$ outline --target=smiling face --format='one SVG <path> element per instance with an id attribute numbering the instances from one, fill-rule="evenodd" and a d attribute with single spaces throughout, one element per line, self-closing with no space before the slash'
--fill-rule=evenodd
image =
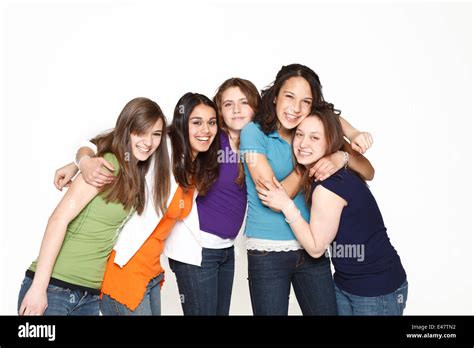
<path id="1" fill-rule="evenodd" d="M 297 162 L 306 166 L 311 165 L 316 162 L 321 158 L 325 156 L 327 149 L 327 142 L 323 124 L 320 118 L 316 116 L 310 116 L 312 117 L 307 117 L 301 122 L 296 130 L 293 142 L 293 149 Z"/>
<path id="2" fill-rule="evenodd" d="M 217 133 L 217 119 L 215 110 L 211 107 L 200 103 L 199 105 L 195 106 L 189 117 L 188 130 L 189 128 L 189 141 L 191 148 L 193 159 L 197 156 L 199 152 L 204 152 L 208 150 Z"/>
<path id="3" fill-rule="evenodd" d="M 161 142 L 162 136 L 163 122 L 161 118 L 156 121 L 154 125 L 148 129 L 149 130 L 142 134 L 131 134 L 130 137 L 132 152 L 135 158 L 140 161 L 146 161 L 156 150 L 159 146 Z"/>
<path id="4" fill-rule="evenodd" d="M 221 103 L 217 106 L 220 108 L 224 122 L 230 131 L 239 131 L 245 127 L 253 118 L 255 113 L 249 103 L 248 99 L 238 87 L 231 87 L 222 92 Z"/>
<path id="5" fill-rule="evenodd" d="M 277 117 L 279 122 L 284 129 L 289 130 L 293 129 L 310 113 L 313 99 L 310 85 L 305 78 L 298 76 L 292 77 L 285 81 L 279 91 L 277 96 L 274 101 Z"/>

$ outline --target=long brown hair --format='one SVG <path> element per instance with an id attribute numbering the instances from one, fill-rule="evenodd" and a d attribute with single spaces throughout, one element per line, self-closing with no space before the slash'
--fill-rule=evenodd
<path id="1" fill-rule="evenodd" d="M 258 90 L 253 83 L 245 79 L 239 78 L 230 78 L 223 82 L 219 87 L 213 99 L 215 104 L 217 108 L 217 112 L 220 128 L 230 137 L 228 126 L 225 123 L 222 114 L 222 109 L 221 105 L 223 93 L 228 89 L 233 87 L 237 87 L 244 94 L 247 99 L 250 106 L 256 115 L 260 105 L 261 99 Z M 238 165 L 238 175 L 235 181 L 238 185 L 243 185 L 245 178 L 243 162 L 239 160 Z M 236 143 L 237 149 L 239 149 L 240 145 L 240 136 Z"/>
<path id="2" fill-rule="evenodd" d="M 219 138 L 217 135 L 206 152 L 199 152 L 193 162 L 192 153 L 189 137 L 189 117 L 195 107 L 202 104 L 211 107 L 217 113 L 215 105 L 209 98 L 201 94 L 188 92 L 181 97 L 175 107 L 172 123 L 169 128 L 169 132 L 173 153 L 173 161 L 172 166 L 174 176 L 179 185 L 186 189 L 195 186 L 200 195 L 205 195 L 212 185 L 217 179 L 219 174 L 218 151 L 220 147 L 219 142 Z M 219 127 L 218 118 L 217 123 Z"/>
<path id="3" fill-rule="evenodd" d="M 98 147 L 98 157 L 108 153 L 113 153 L 117 158 L 120 169 L 116 179 L 110 184 L 104 186 L 101 191 L 104 195 L 105 202 L 120 202 L 127 209 L 134 208 L 139 215 L 143 212 L 146 204 L 145 177 L 151 163 L 154 159 L 154 190 L 153 195 L 156 212 L 164 214 L 170 190 L 170 165 L 166 139 L 167 126 L 165 117 L 158 104 L 148 98 L 135 98 L 126 104 L 119 116 L 114 129 L 108 133 L 98 136 L 92 140 Z M 130 135 L 135 134 L 141 135 L 148 131 L 159 119 L 163 120 L 162 137 L 159 148 L 145 161 L 139 161 L 132 154 Z"/>
<path id="4" fill-rule="evenodd" d="M 342 128 L 338 115 L 329 107 L 324 107 L 322 108 L 313 108 L 311 112 L 307 117 L 316 117 L 320 119 L 323 125 L 325 139 L 327 147 L 324 156 L 327 156 L 344 148 L 344 142 L 345 144 Z M 308 206 L 311 204 L 311 190 L 314 179 L 313 177 L 309 177 L 308 172 L 309 170 L 303 165 L 298 163 L 293 153 L 293 159 L 295 163 L 295 168 L 298 172 L 303 174 L 304 181 L 303 186 L 303 191 L 305 195 L 305 199 Z M 293 140 L 296 133 L 296 131 L 293 136 Z"/>

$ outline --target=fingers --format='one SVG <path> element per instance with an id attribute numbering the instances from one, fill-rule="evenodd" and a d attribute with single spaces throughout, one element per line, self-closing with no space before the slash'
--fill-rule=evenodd
<path id="1" fill-rule="evenodd" d="M 54 185 L 57 189 L 61 191 L 62 189 L 61 181 L 64 179 L 64 176 L 59 176 L 56 174 L 54 178 Z"/>
<path id="2" fill-rule="evenodd" d="M 356 143 L 352 142 L 351 144 L 351 148 L 355 151 L 361 154 L 364 154 L 364 152 L 361 147 L 359 147 Z"/>
<path id="3" fill-rule="evenodd" d="M 277 180 L 275 176 L 273 176 L 273 182 L 277 188 L 283 188 L 283 187 L 279 181 Z"/>
<path id="4" fill-rule="evenodd" d="M 112 172 L 116 171 L 115 170 L 114 166 L 109 162 L 103 158 L 100 158 L 101 162 L 101 166 L 102 165 L 108 169 Z"/>
<path id="5" fill-rule="evenodd" d="M 325 159 L 320 159 L 314 166 L 310 168 L 309 175 L 311 177 L 315 176 L 319 171 L 321 167 L 324 163 Z"/>

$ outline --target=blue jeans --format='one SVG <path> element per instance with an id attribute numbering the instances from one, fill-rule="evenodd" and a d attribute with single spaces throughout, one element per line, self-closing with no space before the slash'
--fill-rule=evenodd
<path id="1" fill-rule="evenodd" d="M 144 297 L 138 306 L 133 311 L 123 304 L 115 300 L 108 295 L 103 294 L 100 303 L 100 309 L 102 314 L 108 316 L 148 316 L 152 315 L 157 316 L 161 315 L 161 292 L 160 283 L 165 275 L 162 273 L 149 281 Z"/>
<path id="2" fill-rule="evenodd" d="M 234 246 L 222 249 L 216 249 L 202 248 L 202 260 L 201 267 L 169 259 L 170 267 L 176 276 L 179 291 L 184 315 L 229 315 L 235 263 L 234 254 Z"/>
<path id="3" fill-rule="evenodd" d="M 247 250 L 248 260 L 248 276 L 251 300 L 254 315 L 288 315 L 290 287 L 292 284 L 299 305 L 304 315 L 337 315 L 337 311 L 333 280 L 330 268 L 330 262 L 327 257 L 313 258 L 304 250 L 274 252 L 251 250 Z"/>
<path id="4" fill-rule="evenodd" d="M 335 285 L 336 296 L 339 315 L 353 315 L 362 316 L 366 315 L 379 316 L 385 315 L 390 316 L 402 316 L 405 308 L 408 294 L 408 284 L 406 280 L 398 289 L 391 293 L 385 295 L 373 297 L 366 297 L 354 295 L 342 290 Z"/>
<path id="5" fill-rule="evenodd" d="M 87 291 L 75 290 L 65 288 L 49 284 L 47 288 L 47 296 L 48 306 L 43 314 L 46 316 L 50 316 L 54 315 L 63 316 L 99 316 L 99 295 L 92 294 Z M 18 306 L 17 310 L 19 311 L 22 302 L 33 281 L 30 277 L 25 277 L 22 283 L 18 299 Z"/>

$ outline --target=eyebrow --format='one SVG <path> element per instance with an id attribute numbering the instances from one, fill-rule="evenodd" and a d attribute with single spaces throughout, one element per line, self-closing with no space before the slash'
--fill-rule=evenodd
<path id="1" fill-rule="evenodd" d="M 199 116 L 195 116 L 191 118 L 189 119 L 191 120 L 203 120 L 203 118 Z M 217 118 L 214 116 L 212 117 L 208 120 L 213 120 Z"/>
<path id="2" fill-rule="evenodd" d="M 292 95 L 295 95 L 293 92 L 285 90 L 284 93 L 288 93 Z M 306 100 L 309 99 L 310 100 L 314 99 L 311 97 L 306 97 L 302 99 Z"/>
<path id="3" fill-rule="evenodd" d="M 239 101 L 248 100 L 248 98 L 246 97 L 242 98 L 236 100 Z M 233 102 L 235 101 L 232 100 L 226 100 L 222 101 L 222 103 Z"/>

